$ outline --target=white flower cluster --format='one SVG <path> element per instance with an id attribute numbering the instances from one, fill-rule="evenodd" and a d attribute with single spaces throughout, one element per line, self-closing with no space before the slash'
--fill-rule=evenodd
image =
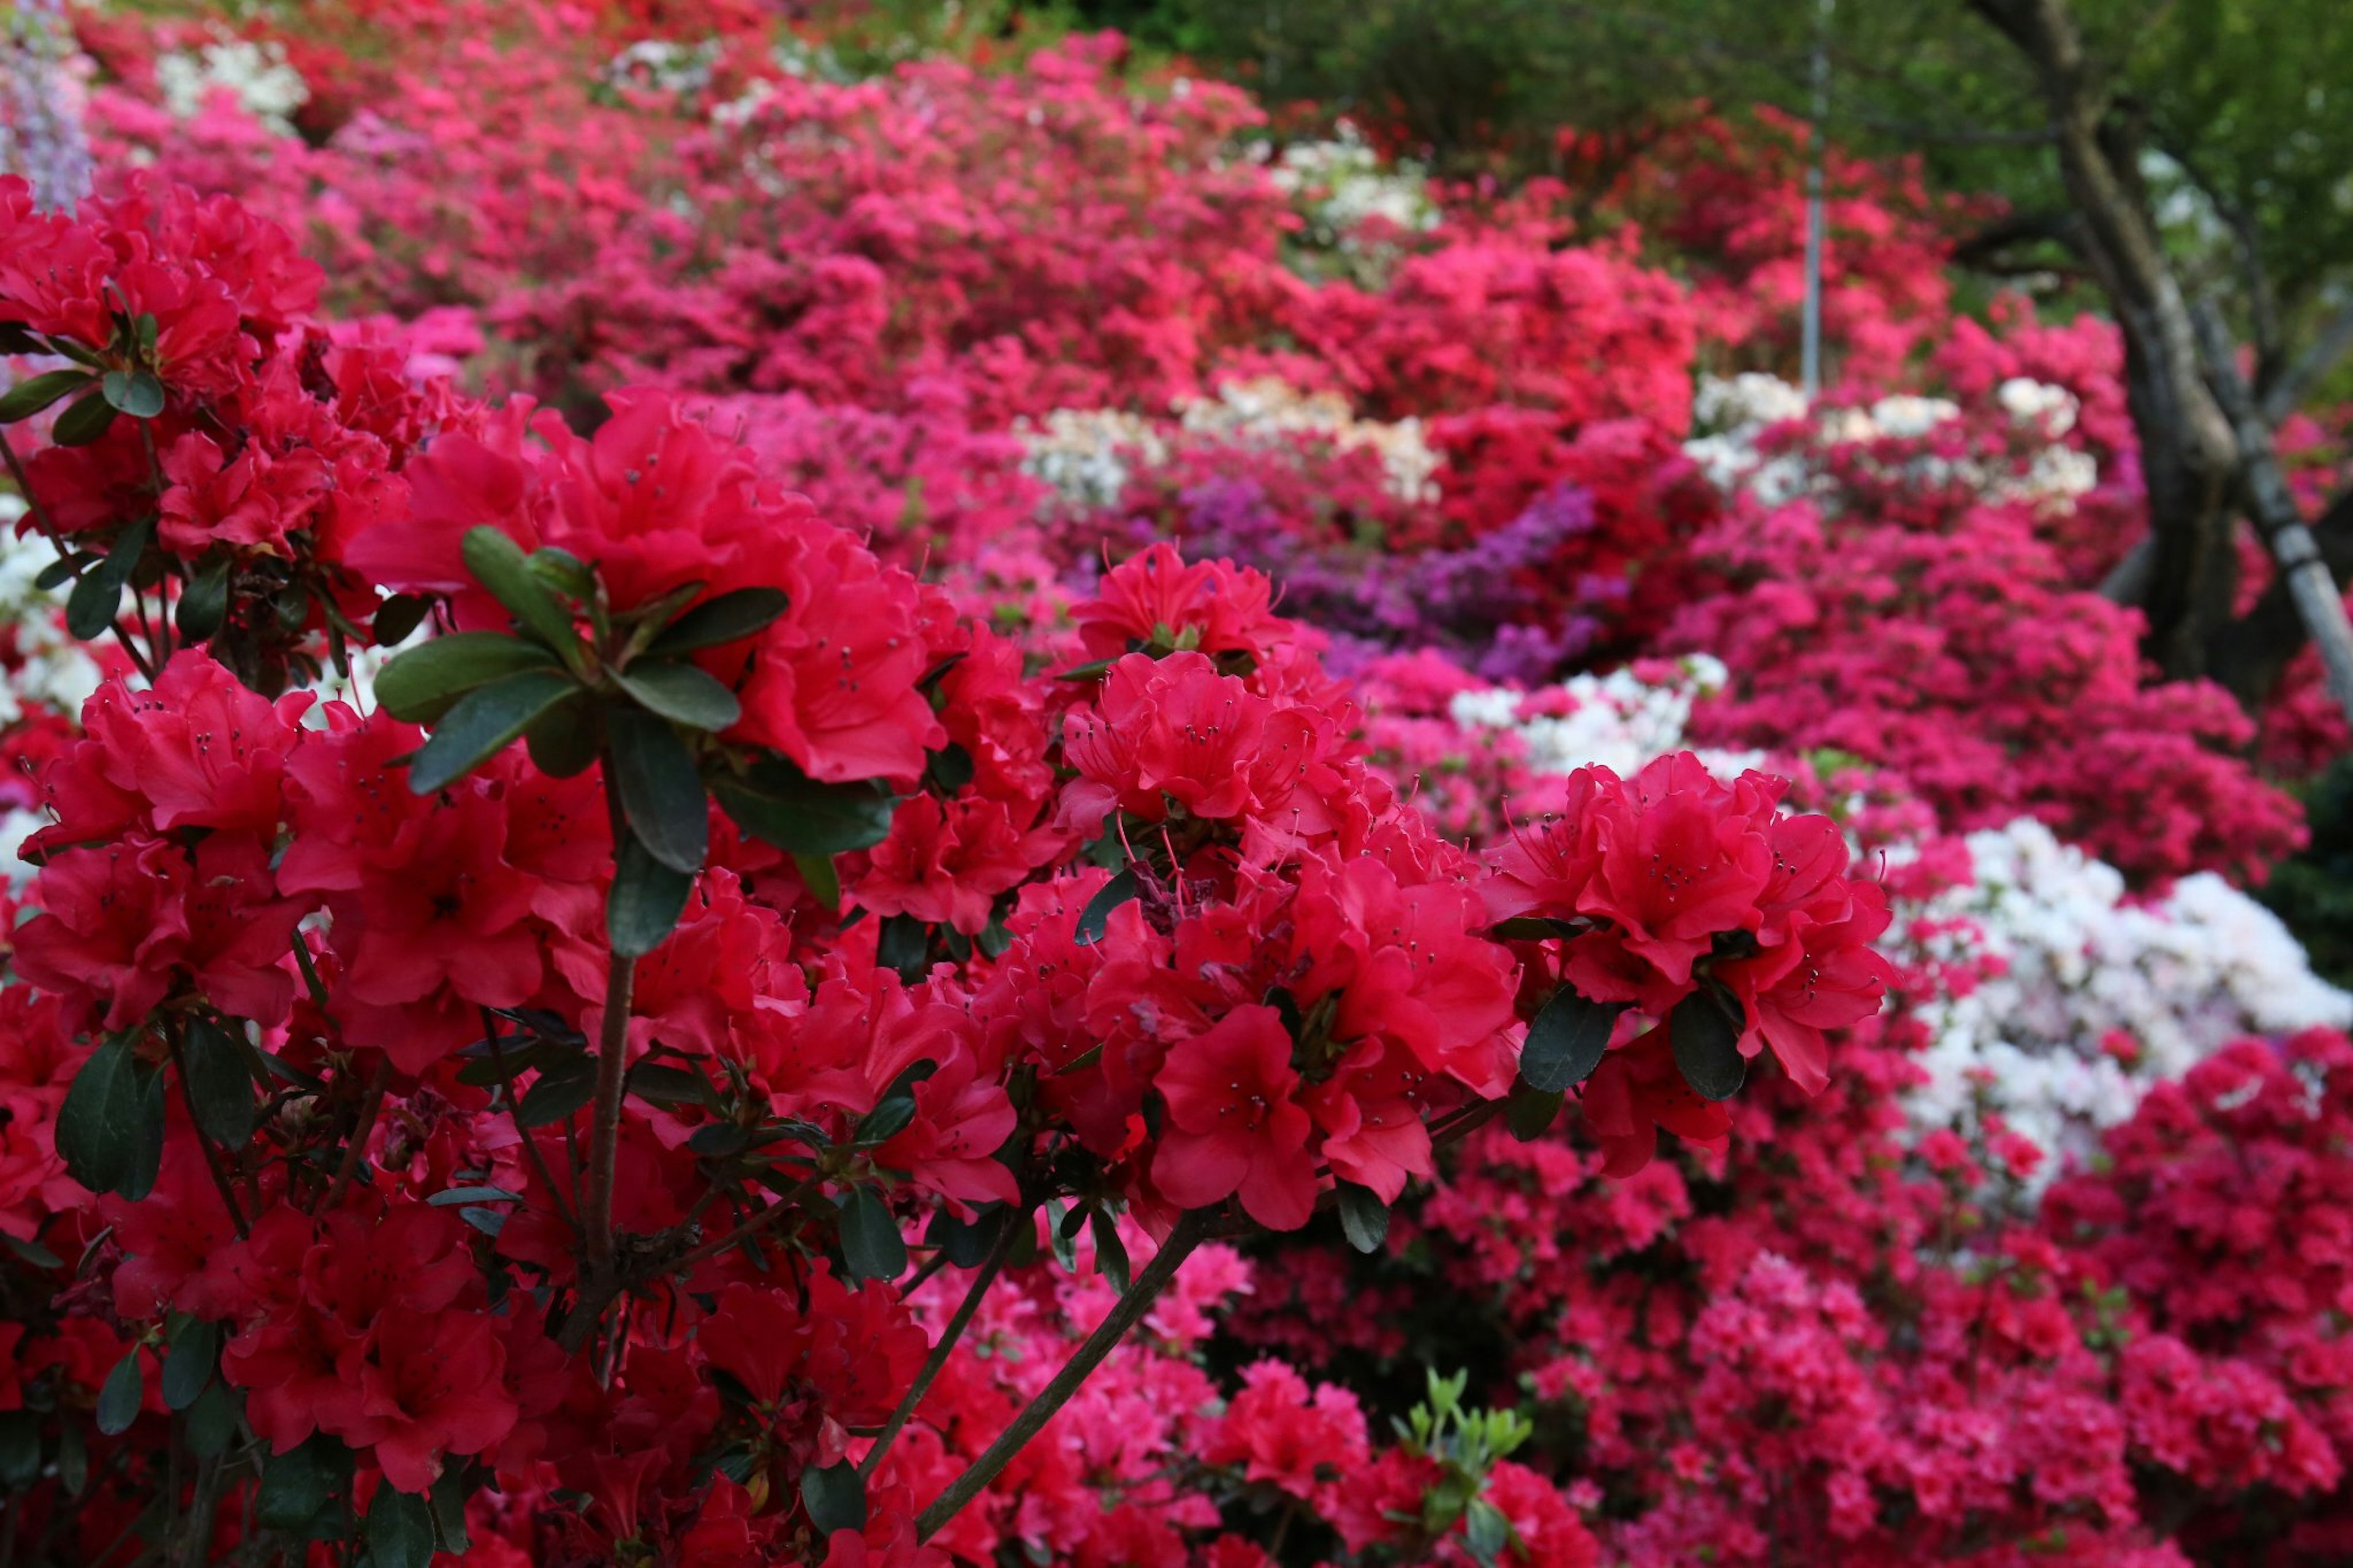
<path id="1" fill-rule="evenodd" d="M 1427 171 L 1408 161 L 1388 168 L 1352 122 L 1342 119 L 1335 140 L 1293 142 L 1276 157 L 1268 142 L 1256 142 L 1249 150 L 1253 162 L 1271 162 L 1270 176 L 1308 222 L 1307 239 L 1326 248 L 1351 249 L 1364 245 L 1357 231 L 1376 218 L 1411 233 L 1436 227 L 1441 216 L 1429 195 Z"/>
<path id="2" fill-rule="evenodd" d="M 1767 459 L 1757 449 L 1758 439 L 1769 426 L 1806 417 L 1810 406 L 1800 390 L 1767 374 L 1748 373 L 1729 379 L 1704 378 L 1694 400 L 1695 417 L 1710 432 L 1686 442 L 1684 449 L 1719 489 L 1751 492 L 1767 505 L 1779 505 L 1807 494 L 1828 495 L 1835 482 L 1798 454 L 1783 453 Z M 2066 389 L 2014 377 L 2000 385 L 1995 396 L 2022 438 L 2034 442 L 2024 475 L 1967 459 L 1957 464 L 1929 455 L 1913 460 L 1922 481 L 1940 485 L 1957 477 L 1996 500 L 2019 500 L 2063 508 L 2098 484 L 2097 464 L 2092 455 L 2063 444 L 2076 422 L 2077 402 Z M 1864 407 L 1825 407 L 1818 417 L 1818 439 L 1830 447 L 1889 437 L 1917 439 L 1961 415 L 1960 406 L 1946 399 L 1896 394 Z"/>
<path id="3" fill-rule="evenodd" d="M 1498 688 L 1459 693 L 1450 703 L 1451 717 L 1466 729 L 1510 730 L 1523 740 L 1530 770 L 1564 776 L 1584 766 L 1599 764 L 1629 777 L 1653 758 L 1684 749 L 1683 736 L 1694 700 L 1723 687 L 1729 674 L 1721 661 L 1705 655 L 1690 655 L 1680 661 L 1680 679 L 1661 683 L 1645 682 L 1623 668 L 1604 676 L 1579 674 L 1544 692 L 1531 694 Z M 1698 754 L 1720 775 L 1732 776 L 1761 762 L 1761 753 L 1704 752 Z M 1540 710 L 1556 706 L 1560 692 L 1571 699 L 1569 710 L 1561 716 Z"/>
<path id="4" fill-rule="evenodd" d="M 2305 952 L 2274 914 L 2213 874 L 2183 878 L 2166 900 L 2135 904 L 2116 869 L 2059 842 L 2042 822 L 2023 819 L 1968 837 L 1976 885 L 1947 893 L 1915 913 L 1967 922 L 1963 933 L 1934 939 L 1932 950 L 1947 956 L 1991 954 L 2008 970 L 1967 996 L 1935 998 L 1923 1005 L 1934 1042 L 1922 1062 L 1931 1077 L 1906 1101 L 1915 1129 L 1968 1128 L 1990 1110 L 2045 1152 L 2029 1193 L 2037 1193 L 2069 1158 L 2088 1158 L 2102 1130 L 2128 1119 L 2153 1083 L 2178 1076 L 2227 1042 L 2241 1036 L 2353 1025 L 2353 998 L 2313 974 Z"/>
<path id="5" fill-rule="evenodd" d="M 628 46 L 606 64 L 601 77 L 607 85 L 684 95 L 700 94 L 710 87 L 722 47 L 717 39 L 693 45 L 649 38 Z"/>
<path id="6" fill-rule="evenodd" d="M 214 39 L 192 51 L 174 51 L 159 56 L 155 65 L 156 82 L 166 107 L 180 119 L 193 118 L 214 90 L 227 89 L 234 93 L 244 109 L 274 132 L 291 135 L 290 115 L 311 98 L 302 75 L 289 62 L 283 45 L 274 40 L 258 44 L 216 28 Z"/>
<path id="7" fill-rule="evenodd" d="M 1173 426 L 1122 411 L 1059 409 L 1016 427 L 1025 447 L 1024 469 L 1074 503 L 1098 508 L 1116 505 L 1137 466 L 1150 468 L 1166 461 L 1181 433 L 1234 445 L 1268 445 L 1303 436 L 1344 452 L 1370 447 L 1382 462 L 1386 488 L 1403 500 L 1433 501 L 1440 458 L 1428 446 L 1418 418 L 1388 423 L 1356 418 L 1343 397 L 1332 393 L 1303 394 L 1275 377 L 1224 384 L 1216 396 L 1179 402 Z"/>

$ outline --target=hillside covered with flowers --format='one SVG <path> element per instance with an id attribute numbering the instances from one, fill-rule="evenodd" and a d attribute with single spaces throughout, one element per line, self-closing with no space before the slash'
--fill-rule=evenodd
<path id="1" fill-rule="evenodd" d="M 2146 533 L 2149 499 L 2116 328 L 1956 281 L 1954 237 L 1984 204 L 1833 148 L 1823 319 L 1836 374 L 1812 399 L 1790 384 L 1804 258 L 1804 128 L 1700 116 L 1623 161 L 1562 153 L 1549 175 L 1457 181 L 1094 32 L 893 51 L 745 0 L 347 0 L 220 19 L 208 6 L 20 5 L 0 26 L 0 803 L 11 852 L 0 1019 L 0 1567 L 577 1568 L 1825 1564 L 2332 1564 L 2353 1554 L 2353 1005 L 2258 894 L 2308 840 L 2303 795 L 2349 741 L 2308 649 L 2253 708 L 2212 680 L 2161 679 L 2138 612 L 2097 591 Z M 2349 476 L 2343 410 L 2282 425 L 2285 484 L 2307 511 Z M 2242 598 L 2270 582 L 2249 536 Z"/>

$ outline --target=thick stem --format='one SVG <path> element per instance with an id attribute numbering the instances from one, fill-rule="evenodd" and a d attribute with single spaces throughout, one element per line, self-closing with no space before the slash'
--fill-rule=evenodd
<path id="1" fill-rule="evenodd" d="M 1209 1229 L 1205 1212 L 1186 1213 L 1151 1263 L 1136 1277 L 1112 1310 L 1050 1384 L 1023 1410 L 1011 1425 L 922 1513 L 917 1522 L 918 1541 L 928 1540 L 994 1479 L 1016 1454 L 1036 1436 L 1137 1323 Z"/>
<path id="2" fill-rule="evenodd" d="M 1029 1213 L 1008 1214 L 1002 1234 L 991 1248 L 979 1271 L 913 1383 L 858 1468 L 860 1479 L 871 1479 L 900 1431 L 918 1405 L 968 1326 L 988 1289 L 993 1286 L 1023 1227 L 1032 1224 Z"/>

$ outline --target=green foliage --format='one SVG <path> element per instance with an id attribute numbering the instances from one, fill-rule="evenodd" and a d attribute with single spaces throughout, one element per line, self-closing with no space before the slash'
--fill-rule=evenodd
<path id="1" fill-rule="evenodd" d="M 2285 921 L 2308 951 L 2315 971 L 2339 986 L 2353 986 L 2353 757 L 2339 760 L 2316 782 L 2306 801 L 2311 842 L 2303 852 L 2279 865 L 2257 896 Z"/>

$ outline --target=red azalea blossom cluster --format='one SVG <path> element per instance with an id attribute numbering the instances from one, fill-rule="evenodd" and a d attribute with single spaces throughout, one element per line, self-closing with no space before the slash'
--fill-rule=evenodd
<path id="1" fill-rule="evenodd" d="M 67 607 L 6 629 L 8 803 L 36 809 L 0 1004 L 0 1558 L 50 1568 L 218 1562 L 393 1568 L 931 1568 L 1011 1562 L 1186 1568 L 1738 1564 L 2333 1563 L 2349 1554 L 2348 1047 L 2333 1032 L 2236 1043 L 2154 1094 L 2034 1204 L 2036 1146 L 1988 1116 L 1967 1133 L 1905 1123 L 1936 1013 L 1992 973 L 1915 907 L 1969 868 L 1957 833 L 2031 814 L 2145 883 L 2203 868 L 2251 878 L 2295 840 L 2295 807 L 2268 779 L 2342 747 L 2301 668 L 2257 731 L 2218 690 L 2149 679 L 2129 614 L 2084 592 L 2127 548 L 2142 502 L 2116 333 L 1997 300 L 1981 323 L 1955 315 L 1941 205 L 1910 171 L 1831 154 L 1833 381 L 1813 418 L 1740 436 L 1759 472 L 1728 477 L 1694 436 L 1696 374 L 1781 364 L 1802 277 L 1801 139 L 1702 119 L 1607 172 L 1570 138 L 1561 179 L 1430 192 L 1431 227 L 1371 221 L 1327 246 L 1279 173 L 1284 136 L 1240 89 L 1145 69 L 1109 35 L 851 77 L 738 0 L 492 7 L 378 1 L 235 19 L 75 8 L 100 187 L 68 216 L 0 180 L 7 483 Z M 1727 662 L 1687 726 L 1696 743 L 1765 747 L 1777 777 L 1684 754 L 1558 778 L 1545 726 L 1580 716 L 1562 674 L 1688 651 Z M 217 82 L 191 113 L 164 83 L 233 37 L 301 71 L 290 135 Z M 1856 425 L 1884 392 L 1953 397 L 1926 429 Z M 2283 432 L 2308 504 L 2333 439 L 2317 423 Z M 1263 377 L 1299 398 L 1233 423 L 1220 395 Z M 1121 432 L 1058 471 L 1059 414 Z M 37 690 L 61 643 L 90 668 L 66 701 Z M 1514 728 L 1470 720 L 1508 686 Z"/>

